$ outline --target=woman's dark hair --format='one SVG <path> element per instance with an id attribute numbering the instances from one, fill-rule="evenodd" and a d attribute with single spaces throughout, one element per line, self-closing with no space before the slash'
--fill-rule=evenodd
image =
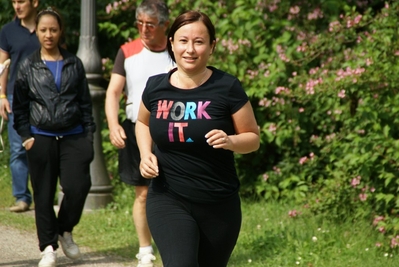
<path id="1" fill-rule="evenodd" d="M 174 54 L 172 50 L 171 41 L 175 40 L 174 39 L 174 36 L 177 30 L 183 26 L 189 24 L 199 21 L 202 21 L 206 27 L 208 31 L 210 38 L 210 45 L 212 45 L 216 39 L 215 32 L 215 28 L 209 17 L 205 14 L 199 11 L 195 11 L 191 10 L 183 13 L 178 16 L 175 20 L 171 26 L 167 37 L 168 37 L 167 47 L 169 55 L 170 55 L 171 59 L 175 62 L 175 58 Z"/>
<path id="2" fill-rule="evenodd" d="M 35 22 L 37 27 L 42 16 L 45 15 L 50 15 L 54 17 L 57 21 L 59 25 L 61 32 L 60 40 L 59 41 L 59 45 L 61 45 L 65 44 L 65 36 L 64 25 L 63 20 L 60 14 L 56 9 L 55 7 L 50 7 L 50 6 L 43 10 L 42 10 L 37 14 Z"/>

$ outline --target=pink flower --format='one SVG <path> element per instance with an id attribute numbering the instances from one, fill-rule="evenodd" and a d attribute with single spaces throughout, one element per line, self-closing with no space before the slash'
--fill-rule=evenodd
<path id="1" fill-rule="evenodd" d="M 377 226 L 379 222 L 384 220 L 384 216 L 377 216 L 373 221 L 373 226 Z"/>
<path id="2" fill-rule="evenodd" d="M 109 14 L 112 10 L 112 5 L 110 4 L 109 3 L 106 7 L 106 13 Z"/>
<path id="3" fill-rule="evenodd" d="M 271 105 L 271 101 L 266 98 L 264 98 L 259 101 L 259 106 L 269 107 Z"/>
<path id="4" fill-rule="evenodd" d="M 301 165 L 303 165 L 308 159 L 305 155 L 304 157 L 300 158 L 299 163 Z"/>
<path id="5" fill-rule="evenodd" d="M 381 247 L 383 245 L 379 242 L 378 242 L 374 245 L 377 247 Z"/>
<path id="6" fill-rule="evenodd" d="M 272 12 L 276 10 L 277 10 L 278 6 L 276 4 L 272 4 L 274 5 L 269 6 L 269 11 Z"/>
<path id="7" fill-rule="evenodd" d="M 351 182 L 351 186 L 355 188 L 356 188 L 356 186 L 360 184 L 360 180 L 361 178 L 362 177 L 358 176 L 354 178 L 353 178 Z"/>
<path id="8" fill-rule="evenodd" d="M 276 88 L 275 93 L 276 94 L 285 93 L 289 93 L 289 89 L 281 86 L 280 86 Z"/>
<path id="9" fill-rule="evenodd" d="M 221 44 L 223 47 L 227 48 L 230 54 L 232 54 L 237 50 L 239 49 L 239 45 L 235 43 L 234 42 L 230 37 L 228 40 L 222 39 Z"/>
<path id="10" fill-rule="evenodd" d="M 318 8 L 316 8 L 313 12 L 308 14 L 307 18 L 309 19 L 307 20 L 314 20 L 319 18 L 323 18 L 323 16 L 324 16 L 322 11 Z"/>
<path id="11" fill-rule="evenodd" d="M 292 7 L 290 9 L 290 13 L 293 14 L 298 14 L 300 12 L 300 8 L 297 6 Z"/>
<path id="12" fill-rule="evenodd" d="M 317 67 L 315 68 L 313 68 L 309 70 L 309 74 L 313 75 L 316 74 L 319 70 L 319 68 Z"/>
<path id="13" fill-rule="evenodd" d="M 271 123 L 268 130 L 273 134 L 276 134 L 277 126 L 276 124 L 272 123 L 272 125 Z"/>
<path id="14" fill-rule="evenodd" d="M 362 18 L 362 15 L 359 15 L 355 17 L 354 22 L 356 24 L 358 24 Z"/>
<path id="15" fill-rule="evenodd" d="M 290 210 L 288 213 L 289 217 L 293 218 L 298 216 L 299 214 L 300 216 L 300 212 L 299 212 L 295 210 Z"/>
<path id="16" fill-rule="evenodd" d="M 359 194 L 359 199 L 364 202 L 365 201 L 367 200 L 367 194 Z"/>
<path id="17" fill-rule="evenodd" d="M 264 173 L 266 174 L 263 174 L 263 180 L 266 182 L 267 181 L 269 177 L 268 174 Z"/>
<path id="18" fill-rule="evenodd" d="M 399 235 L 396 235 L 398 236 L 392 238 L 391 241 L 391 248 L 395 248 L 395 247 L 399 246 Z"/>
<path id="19" fill-rule="evenodd" d="M 276 174 L 281 174 L 281 169 L 276 166 L 274 166 L 273 169 Z"/>
<path id="20" fill-rule="evenodd" d="M 341 26 L 340 22 L 338 21 L 334 21 L 335 22 L 331 22 L 329 25 L 329 31 L 332 32 L 338 30 Z"/>
<path id="21" fill-rule="evenodd" d="M 300 108 L 299 109 L 299 113 L 300 113 L 304 112 L 304 108 L 302 107 Z"/>
<path id="22" fill-rule="evenodd" d="M 298 51 L 296 52 L 305 52 L 307 49 L 307 44 L 306 43 L 302 43 L 302 45 L 299 45 L 296 50 Z"/>

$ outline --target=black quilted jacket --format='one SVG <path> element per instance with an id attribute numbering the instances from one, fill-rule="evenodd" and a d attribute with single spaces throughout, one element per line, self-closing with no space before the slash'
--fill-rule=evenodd
<path id="1" fill-rule="evenodd" d="M 14 128 L 21 137 L 23 141 L 30 137 L 30 124 L 44 130 L 57 131 L 66 131 L 82 124 L 86 132 L 95 132 L 95 125 L 92 114 L 92 103 L 85 72 L 82 62 L 79 58 L 65 50 L 60 48 L 64 63 L 62 71 L 60 91 L 58 91 L 52 74 L 41 58 L 39 49 L 21 62 L 18 71 L 15 83 L 14 92 L 13 108 L 14 118 Z"/>

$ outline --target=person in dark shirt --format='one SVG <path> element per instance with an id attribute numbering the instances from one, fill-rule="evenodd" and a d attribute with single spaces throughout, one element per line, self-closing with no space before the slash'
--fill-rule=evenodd
<path id="1" fill-rule="evenodd" d="M 15 204 L 9 208 L 11 212 L 23 212 L 28 211 L 32 202 L 32 197 L 28 185 L 29 180 L 28 175 L 28 164 L 25 150 L 21 145 L 19 136 L 12 126 L 13 124 L 14 116 L 12 112 L 14 85 L 18 65 L 22 60 L 40 47 L 40 45 L 35 31 L 36 27 L 35 20 L 37 14 L 38 0 L 22 0 L 18 1 L 11 1 L 16 15 L 14 20 L 3 26 L 0 33 L 0 62 L 4 62 L 8 59 L 11 59 L 12 63 L 9 68 L 4 70 L 4 74 L 0 78 L 0 116 L 9 123 L 7 127 L 10 152 L 10 168 L 12 180 L 12 192 L 15 199 Z"/>
<path id="2" fill-rule="evenodd" d="M 241 225 L 241 214 L 239 192 L 239 182 L 235 168 L 234 153 L 249 153 L 259 149 L 259 131 L 251 105 L 245 92 L 237 78 L 212 66 L 206 65 L 216 46 L 215 28 L 207 15 L 197 11 L 188 11 L 177 17 L 170 29 L 168 36 L 168 52 L 178 67 L 165 74 L 160 74 L 149 78 L 143 94 L 136 126 L 136 134 L 141 156 L 140 171 L 144 178 L 152 179 L 147 198 L 147 217 L 151 233 L 158 248 L 165 267 L 179 266 L 226 267 L 237 240 Z"/>
<path id="3" fill-rule="evenodd" d="M 41 47 L 20 63 L 15 83 L 13 112 L 14 116 L 14 127 L 22 139 L 22 146 L 26 149 L 35 205 L 35 218 L 40 250 L 42 251 L 42 257 L 38 267 L 51 267 L 56 266 L 56 251 L 60 242 L 65 255 L 73 260 L 81 257 L 79 248 L 72 238 L 72 231 L 79 221 L 81 217 L 87 195 L 91 186 L 90 164 L 94 156 L 93 139 L 95 125 L 92 113 L 92 105 L 90 93 L 84 67 L 80 59 L 60 46 L 64 30 L 62 20 L 58 11 L 50 7 L 39 12 L 36 19 L 37 34 Z M 58 180 L 64 194 L 56 217 L 53 206 Z"/>

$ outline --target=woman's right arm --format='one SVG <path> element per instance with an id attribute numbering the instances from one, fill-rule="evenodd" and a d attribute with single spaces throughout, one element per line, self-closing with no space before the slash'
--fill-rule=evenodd
<path id="1" fill-rule="evenodd" d="M 20 65 L 17 74 L 14 87 L 13 102 L 12 109 L 14 116 L 14 123 L 13 127 L 21 137 L 22 141 L 23 142 L 31 137 L 30 128 L 29 118 L 30 114 L 30 106 L 29 87 L 27 79 L 27 75 L 29 72 L 28 68 L 29 64 L 25 59 Z"/>
<path id="2" fill-rule="evenodd" d="M 156 178 L 159 174 L 158 164 L 156 156 L 152 152 L 152 148 L 153 142 L 150 134 L 149 125 L 150 112 L 145 106 L 141 100 L 138 117 L 135 127 L 137 143 L 140 151 L 140 155 L 141 159 L 140 164 L 140 171 L 141 175 L 145 178 Z"/>

